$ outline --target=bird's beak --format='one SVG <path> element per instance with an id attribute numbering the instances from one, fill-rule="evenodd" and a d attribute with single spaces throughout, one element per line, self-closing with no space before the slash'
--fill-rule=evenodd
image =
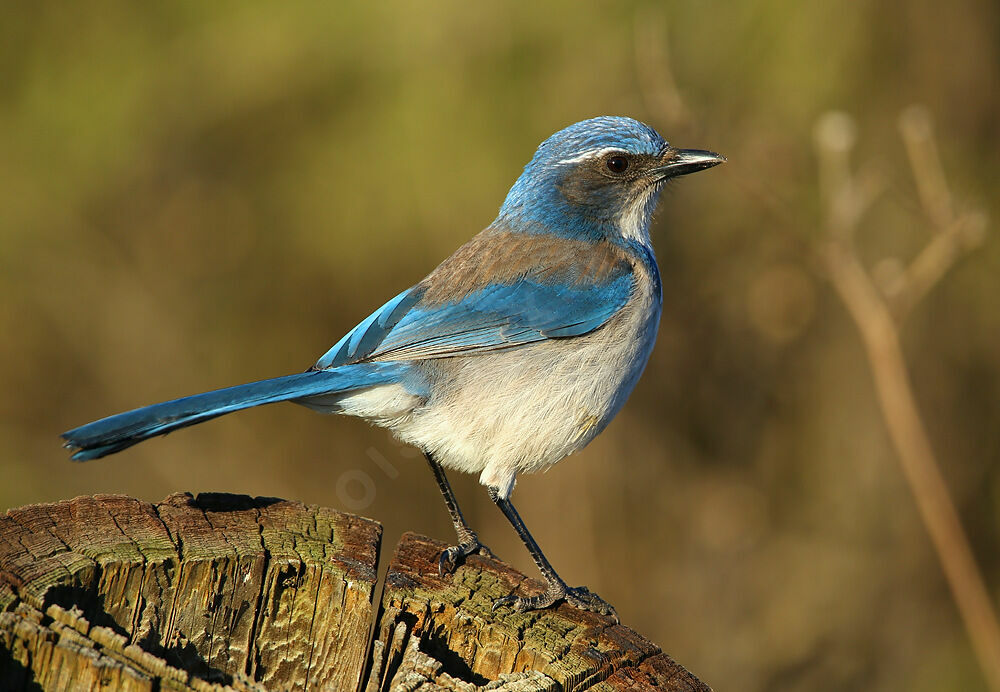
<path id="1" fill-rule="evenodd" d="M 660 180 L 689 174 L 710 168 L 727 161 L 725 157 L 710 151 L 691 149 L 676 149 L 672 147 L 668 147 L 662 156 L 662 165 L 652 169 L 652 173 Z"/>

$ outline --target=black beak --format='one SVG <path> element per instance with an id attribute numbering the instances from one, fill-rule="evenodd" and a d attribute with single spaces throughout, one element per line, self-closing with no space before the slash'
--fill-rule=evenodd
<path id="1" fill-rule="evenodd" d="M 727 161 L 725 157 L 710 151 L 691 149 L 676 149 L 669 146 L 662 156 L 663 164 L 653 169 L 653 173 L 660 180 L 689 174 L 713 167 Z"/>

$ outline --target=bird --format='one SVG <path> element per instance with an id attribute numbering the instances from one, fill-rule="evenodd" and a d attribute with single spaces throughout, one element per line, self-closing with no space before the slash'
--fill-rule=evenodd
<path id="1" fill-rule="evenodd" d="M 674 148 L 650 126 L 625 116 L 600 116 L 575 123 L 544 139 L 509 191 L 496 218 L 420 281 L 392 298 L 347 333 L 306 371 L 155 404 L 98 420 L 61 434 L 75 461 L 86 461 L 116 453 L 150 438 L 250 407 L 288 401 L 319 411 L 359 417 L 386 429 L 424 453 L 446 505 L 458 540 L 439 554 L 438 569 L 443 578 L 472 554 L 492 555 L 465 519 L 444 469 L 479 474 L 479 481 L 521 539 L 546 583 L 542 594 L 508 595 L 494 600 L 493 609 L 508 606 L 520 613 L 563 603 L 618 619 L 613 607 L 586 587 L 569 587 L 546 558 L 510 500 L 518 474 L 542 471 L 589 444 L 623 407 L 651 355 L 661 314 L 662 283 L 650 236 L 651 220 L 663 187 L 673 179 L 724 163 L 725 157 L 710 151 Z"/>

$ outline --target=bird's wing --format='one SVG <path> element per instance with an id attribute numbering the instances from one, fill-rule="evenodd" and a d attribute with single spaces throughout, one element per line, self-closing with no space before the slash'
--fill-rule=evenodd
<path id="1" fill-rule="evenodd" d="M 633 290 L 634 277 L 631 264 L 608 245 L 549 239 L 498 238 L 481 239 L 482 234 L 458 251 L 422 282 L 393 298 L 353 329 L 315 364 L 320 369 L 364 361 L 430 359 L 503 349 L 548 339 L 578 336 L 597 329 L 626 304 Z"/>

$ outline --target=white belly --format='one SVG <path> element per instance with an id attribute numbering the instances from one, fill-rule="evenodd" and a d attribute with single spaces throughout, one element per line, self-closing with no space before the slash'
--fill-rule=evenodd
<path id="1" fill-rule="evenodd" d="M 429 364 L 435 394 L 424 404 L 391 422 L 382 422 L 404 440 L 432 453 L 444 466 L 480 474 L 481 483 L 498 488 L 502 496 L 508 496 L 518 473 L 543 470 L 590 442 L 619 411 L 638 380 L 652 350 L 660 315 L 659 288 L 643 282 L 649 288 L 637 295 L 603 327 L 585 336 L 546 341 L 523 347 L 463 358 L 443 359 Z"/>

